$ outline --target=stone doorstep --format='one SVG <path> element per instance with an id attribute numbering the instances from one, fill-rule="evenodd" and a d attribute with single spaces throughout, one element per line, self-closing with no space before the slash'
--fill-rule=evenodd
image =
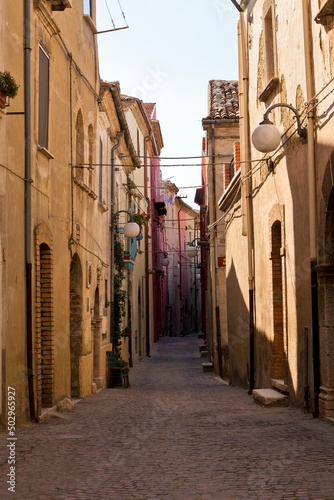
<path id="1" fill-rule="evenodd" d="M 270 407 L 274 407 L 289 406 L 289 397 L 273 389 L 256 389 L 252 391 L 252 395 L 255 402 L 263 406 Z"/>
<path id="2" fill-rule="evenodd" d="M 199 348 L 200 353 L 201 352 L 207 350 L 207 346 L 205 345 L 200 345 Z"/>
<path id="3" fill-rule="evenodd" d="M 288 385 L 285 384 L 283 379 L 273 379 L 272 377 L 271 381 L 271 385 L 273 389 L 275 389 L 284 394 L 287 395 L 289 394 L 289 389 Z"/>
<path id="4" fill-rule="evenodd" d="M 202 350 L 204 351 L 201 351 L 201 356 L 202 358 L 207 357 L 208 357 L 209 353 L 209 352 L 205 350 L 206 351 Z"/>
<path id="5" fill-rule="evenodd" d="M 198 333 L 198 339 L 203 339 L 204 338 L 204 334 L 202 333 Z"/>
<path id="6" fill-rule="evenodd" d="M 207 363 L 202 363 L 203 372 L 213 372 L 214 370 L 213 363 L 209 362 L 205 362 Z"/>

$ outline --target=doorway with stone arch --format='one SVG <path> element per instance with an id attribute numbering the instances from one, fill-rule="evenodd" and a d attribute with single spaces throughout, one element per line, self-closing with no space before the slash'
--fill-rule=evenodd
<path id="1" fill-rule="evenodd" d="M 320 351 L 320 381 L 319 412 L 321 417 L 334 418 L 334 179 L 334 150 L 327 164 L 323 181 L 320 205 L 320 213 L 318 243 L 318 264 L 317 268 L 318 286 L 319 337 Z"/>
<path id="2" fill-rule="evenodd" d="M 272 346 L 272 362 L 271 375 L 273 380 L 278 381 L 285 386 L 288 386 L 287 342 L 287 323 L 286 319 L 287 315 L 286 306 L 285 259 L 285 222 L 284 205 L 276 204 L 272 209 L 269 216 L 269 229 L 271 272 L 272 332 L 271 344 Z"/>
<path id="3" fill-rule="evenodd" d="M 95 290 L 94 307 L 94 316 L 91 322 L 92 343 L 93 359 L 93 381 L 96 385 L 97 388 L 101 388 L 103 385 L 103 379 L 101 376 L 101 359 L 100 361 L 101 353 L 101 334 L 102 318 L 100 314 L 99 286 L 97 286 Z"/>
<path id="4" fill-rule="evenodd" d="M 139 359 L 142 359 L 143 355 L 143 345 L 142 324 L 142 308 L 141 289 L 140 284 L 139 282 L 138 289 L 138 331 L 139 355 Z"/>
<path id="5" fill-rule="evenodd" d="M 71 262 L 70 275 L 70 349 L 71 371 L 71 397 L 77 398 L 80 397 L 80 377 L 79 362 L 82 346 L 82 268 L 79 256 L 75 253 Z"/>

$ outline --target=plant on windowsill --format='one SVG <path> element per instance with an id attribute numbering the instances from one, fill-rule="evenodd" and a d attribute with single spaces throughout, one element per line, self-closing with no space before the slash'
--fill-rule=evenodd
<path id="1" fill-rule="evenodd" d="M 105 300 L 105 308 L 109 307 L 110 305 L 110 301 L 109 300 Z"/>
<path id="2" fill-rule="evenodd" d="M 6 97 L 10 98 L 14 98 L 17 95 L 19 86 L 16 84 L 15 80 L 8 71 L 3 71 L 5 72 L 0 72 L 0 106 L 3 110 L 6 106 Z"/>

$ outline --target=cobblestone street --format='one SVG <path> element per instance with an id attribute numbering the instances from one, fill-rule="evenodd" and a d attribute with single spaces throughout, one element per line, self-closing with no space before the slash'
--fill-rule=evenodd
<path id="1" fill-rule="evenodd" d="M 198 347 L 201 342 L 195 335 L 182 338 L 164 338 L 157 345 L 151 358 L 138 363 L 130 371 L 131 389 L 115 388 L 101 391 L 97 394 L 76 404 L 73 412 L 67 413 L 38 424 L 16 430 L 16 493 L 8 492 L 6 482 L 9 473 L 7 435 L 0 435 L 1 455 L 1 499 L 16 498 L 21 500 L 58 499 L 175 499 L 334 499 L 334 429 L 332 425 L 290 408 L 263 408 L 255 404 L 246 391 L 226 385 L 211 373 L 203 373 Z"/>

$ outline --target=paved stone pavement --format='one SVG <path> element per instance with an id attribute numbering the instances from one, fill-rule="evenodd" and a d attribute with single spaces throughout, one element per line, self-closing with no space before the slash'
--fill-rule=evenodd
<path id="1" fill-rule="evenodd" d="M 334 499 L 334 426 L 290 408 L 262 408 L 242 389 L 229 387 L 211 373 L 202 373 L 197 336 L 191 335 L 184 338 L 164 338 L 157 344 L 153 356 L 135 365 L 130 371 L 131 389 L 116 388 L 104 390 L 76 404 L 73 412 L 65 414 L 65 418 L 56 418 L 17 430 L 16 457 L 16 493 L 8 493 L 5 481 L 9 471 L 6 435 L 0 435 L 0 499 L 15 498 L 22 500 L 50 499 L 54 500 L 95 499 L 111 500 L 132 499 L 204 500 L 229 499 Z"/>

